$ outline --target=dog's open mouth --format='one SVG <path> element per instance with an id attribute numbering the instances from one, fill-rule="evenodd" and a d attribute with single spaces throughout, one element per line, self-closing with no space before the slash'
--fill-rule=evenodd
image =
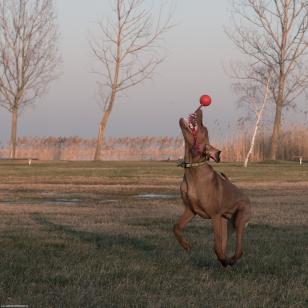
<path id="1" fill-rule="evenodd" d="M 195 134 L 197 131 L 198 127 L 197 118 L 197 114 L 195 113 L 193 113 L 189 115 L 188 118 L 181 118 L 182 122 L 186 128 L 190 131 L 191 134 Z"/>

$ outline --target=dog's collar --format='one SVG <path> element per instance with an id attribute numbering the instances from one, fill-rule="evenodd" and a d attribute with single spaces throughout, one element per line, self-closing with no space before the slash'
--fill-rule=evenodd
<path id="1" fill-rule="evenodd" d="M 186 160 L 179 160 L 177 164 L 178 167 L 181 167 L 185 169 L 188 168 L 192 168 L 202 166 L 206 164 L 207 162 L 208 161 L 204 158 L 202 161 L 194 163 L 189 163 L 184 161 Z"/>

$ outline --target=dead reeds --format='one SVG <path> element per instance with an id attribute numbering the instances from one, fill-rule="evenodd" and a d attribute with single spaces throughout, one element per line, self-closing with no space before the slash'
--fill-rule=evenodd
<path id="1" fill-rule="evenodd" d="M 143 137 L 135 137 L 109 138 L 105 143 L 102 149 L 102 160 L 176 160 L 183 156 L 183 141 L 182 137 L 154 137 L 147 136 Z M 83 138 L 76 136 L 74 137 L 23 137 L 18 139 L 17 144 L 17 158 L 31 158 L 43 160 L 92 160 L 95 149 L 96 140 Z M 308 159 L 308 129 L 305 127 L 293 127 L 283 132 L 281 136 L 279 146 L 278 159 L 285 160 L 297 160 L 301 155 L 304 159 Z M 211 141 L 214 146 L 222 150 L 222 161 L 239 162 L 243 162 L 249 148 L 251 136 L 245 132 L 232 138 L 222 142 Z M 251 156 L 251 161 L 261 161 L 265 160 L 269 157 L 270 149 L 270 134 L 263 131 L 257 136 L 254 150 Z M 9 145 L 0 147 L 0 158 L 5 158 L 9 157 Z"/>

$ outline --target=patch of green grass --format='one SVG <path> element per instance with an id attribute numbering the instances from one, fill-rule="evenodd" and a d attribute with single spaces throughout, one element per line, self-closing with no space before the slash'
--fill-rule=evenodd
<path id="1" fill-rule="evenodd" d="M 183 171 L 170 162 L 55 162 L 47 163 L 37 162 L 31 167 L 0 161 L 0 170 L 0 284 L 0 305 L 24 304 L 30 307 L 307 307 L 308 273 L 308 218 L 307 214 L 308 186 L 307 167 L 291 163 L 269 164 L 253 164 L 246 169 L 237 164 L 225 164 L 215 165 L 217 169 L 229 175 L 236 182 L 245 184 L 245 190 L 252 202 L 253 217 L 245 235 L 243 258 L 232 268 L 224 271 L 213 252 L 213 238 L 211 222 L 198 218 L 194 219 L 183 232 L 192 245 L 192 251 L 188 253 L 182 250 L 172 234 L 172 226 L 183 211 L 180 198 L 164 199 L 155 198 L 143 199 L 137 198 L 137 194 L 178 194 Z M 52 203 L 62 198 L 73 202 Z M 234 239 L 231 240 L 230 255 L 234 248 Z M 295 182 L 290 188 L 286 183 Z M 275 182 L 274 186 L 265 184 Z M 260 183 L 265 185 L 254 187 Z"/>
<path id="2" fill-rule="evenodd" d="M 305 256 L 307 252 L 307 233 L 303 227 L 276 228 L 260 225 L 252 225 L 245 239 L 246 253 L 241 262 L 230 271 L 224 271 L 217 262 L 212 251 L 211 229 L 203 226 L 187 227 L 187 236 L 192 239 L 193 249 L 190 254 L 186 254 L 165 231 L 167 223 L 160 223 L 156 227 L 165 233 L 160 236 L 152 235 L 134 237 L 123 234 L 116 235 L 105 232 L 82 231 L 70 226 L 65 226 L 52 222 L 40 215 L 35 215 L 32 222 L 41 225 L 40 234 L 22 232 L 15 234 L 14 245 L 7 239 L 2 238 L 1 255 L 1 288 L 4 292 L 0 296 L 0 303 L 7 303 L 10 297 L 12 303 L 26 303 L 34 307 L 70 307 L 74 306 L 93 307 L 98 306 L 111 307 L 144 306 L 157 307 L 161 306 L 174 307 L 185 306 L 202 308 L 205 302 L 207 306 L 232 307 L 286 307 L 295 306 L 304 307 L 307 288 L 307 270 Z"/>
<path id="3" fill-rule="evenodd" d="M 285 162 L 265 163 L 261 163 L 252 163 L 246 168 L 243 167 L 242 164 L 232 164 L 226 163 L 214 165 L 213 164 L 214 168 L 225 173 L 233 179 L 231 180 L 238 181 L 258 182 L 263 181 L 263 182 L 270 181 L 278 182 L 280 181 L 285 182 L 289 182 L 308 181 L 308 165 L 300 165 L 295 162 Z"/>
<path id="4" fill-rule="evenodd" d="M 55 177 L 59 178 L 66 177 L 79 177 L 83 176 L 88 177 L 107 177 L 111 179 L 115 178 L 124 177 L 129 179 L 134 178 L 153 177 L 178 177 L 183 173 L 183 169 L 176 166 L 176 162 L 154 162 L 150 161 L 136 162 L 123 162 L 119 161 L 107 162 L 46 162 L 36 161 L 29 167 L 25 161 L 0 161 L 0 180 L 4 177 Z M 258 181 L 262 180 L 287 181 L 308 181 L 308 164 L 300 165 L 296 162 L 264 162 L 260 163 L 251 163 L 246 169 L 239 163 L 221 163 L 219 164 L 211 163 L 215 169 L 225 173 L 235 180 L 243 181 Z"/>

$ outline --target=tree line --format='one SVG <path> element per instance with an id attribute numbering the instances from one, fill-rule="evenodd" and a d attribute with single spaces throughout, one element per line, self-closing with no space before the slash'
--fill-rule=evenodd
<path id="1" fill-rule="evenodd" d="M 266 100 L 268 106 L 274 106 L 273 125 L 269 157 L 275 161 L 278 157 L 282 134 L 282 121 L 284 112 L 289 108 L 296 106 L 297 100 L 307 88 L 308 82 L 307 57 L 308 37 L 308 2 L 300 0 L 230 0 L 233 20 L 226 28 L 227 35 L 244 55 L 245 60 L 232 66 L 232 78 L 236 79 L 234 88 L 247 109 L 255 109 L 256 125 L 252 142 L 248 152 L 252 153 L 258 130 L 261 124 Z M 98 75 L 100 98 L 104 106 L 99 124 L 93 159 L 97 160 L 102 158 L 102 149 L 104 145 L 106 125 L 119 94 L 152 78 L 155 71 L 165 58 L 163 51 L 163 36 L 174 27 L 173 20 L 174 7 L 171 1 L 154 2 L 157 6 L 147 7 L 147 0 L 111 0 L 111 15 L 106 19 L 98 22 L 97 33 L 89 37 L 89 47 L 96 59 L 98 64 L 94 73 Z M 17 121 L 24 108 L 36 102 L 38 98 L 45 94 L 52 80 L 58 77 L 61 60 L 58 44 L 59 31 L 56 20 L 55 0 L 11 0 L 0 2 L 0 105 L 9 111 L 11 116 L 10 158 L 16 158 L 17 130 Z M 262 97 L 262 93 L 266 93 L 266 97 Z"/>

